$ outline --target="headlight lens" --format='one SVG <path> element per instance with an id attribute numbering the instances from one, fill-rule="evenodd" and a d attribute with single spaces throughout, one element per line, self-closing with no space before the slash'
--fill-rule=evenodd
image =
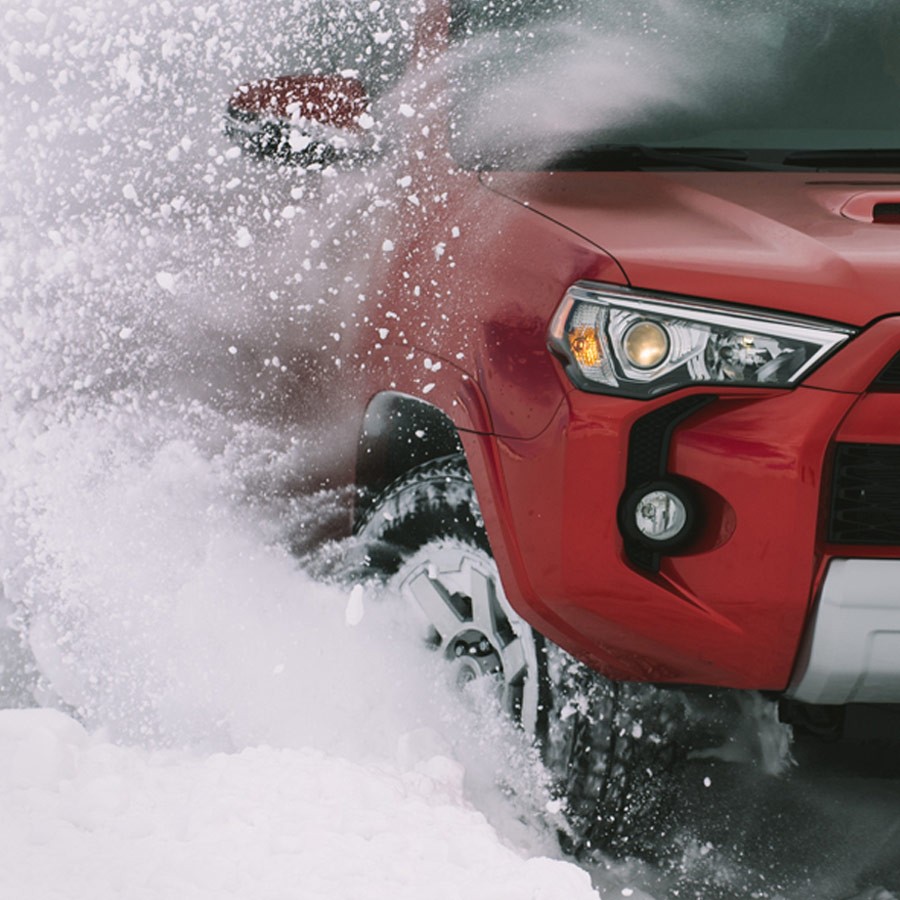
<path id="1" fill-rule="evenodd" d="M 654 370 L 663 364 L 668 353 L 670 345 L 669 333 L 664 326 L 650 319 L 641 319 L 630 324 L 624 335 L 622 342 L 625 359 L 636 368 L 642 370 Z"/>
<path id="2" fill-rule="evenodd" d="M 677 299 L 580 281 L 569 289 L 551 328 L 551 345 L 565 359 L 570 376 L 580 388 L 645 398 L 696 383 L 783 387 L 793 386 L 856 332 L 852 329 L 814 320 Z"/>

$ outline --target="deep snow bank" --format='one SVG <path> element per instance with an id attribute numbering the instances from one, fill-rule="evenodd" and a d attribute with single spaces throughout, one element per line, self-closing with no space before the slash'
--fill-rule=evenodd
<path id="1" fill-rule="evenodd" d="M 408 741 L 405 765 L 362 765 L 311 749 L 251 748 L 237 754 L 147 751 L 117 746 L 91 736 L 63 714 L 45 709 L 0 712 L 0 895 L 38 899 L 56 897 L 140 900 L 144 898 L 300 898 L 412 900 L 467 897 L 477 900 L 588 900 L 596 897 L 587 874 L 569 864 L 548 859 L 524 859 L 502 845 L 482 815 L 463 802 L 461 766 L 447 757 L 416 754 Z"/>

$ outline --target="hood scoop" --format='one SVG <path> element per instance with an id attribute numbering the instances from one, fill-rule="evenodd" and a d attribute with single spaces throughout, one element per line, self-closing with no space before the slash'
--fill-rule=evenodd
<path id="1" fill-rule="evenodd" d="M 853 195 L 841 208 L 840 212 L 842 216 L 856 221 L 877 224 L 887 224 L 900 225 L 900 191 L 868 191 Z"/>
<path id="2" fill-rule="evenodd" d="M 873 209 L 873 222 L 884 224 L 900 224 L 900 202 L 883 202 L 876 203 Z"/>

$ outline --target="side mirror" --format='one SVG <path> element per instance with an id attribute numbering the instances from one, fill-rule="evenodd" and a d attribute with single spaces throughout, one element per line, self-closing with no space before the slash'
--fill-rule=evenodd
<path id="1" fill-rule="evenodd" d="M 229 98 L 225 118 L 225 133 L 247 150 L 259 156 L 276 158 L 285 162 L 306 166 L 325 164 L 362 152 L 367 148 L 366 130 L 372 126 L 368 114 L 369 101 L 364 87 L 358 79 L 335 75 L 307 75 L 281 76 L 240 85 Z"/>

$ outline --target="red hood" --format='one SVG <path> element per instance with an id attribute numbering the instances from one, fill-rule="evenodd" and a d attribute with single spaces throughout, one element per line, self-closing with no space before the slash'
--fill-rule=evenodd
<path id="1" fill-rule="evenodd" d="M 883 315 L 900 313 L 900 224 L 872 221 L 875 203 L 900 203 L 900 176 L 756 172 L 673 172 L 597 173 L 492 173 L 483 177 L 484 184 L 492 190 L 528 206 L 583 236 L 617 259 L 633 287 L 736 302 L 863 325 Z"/>

